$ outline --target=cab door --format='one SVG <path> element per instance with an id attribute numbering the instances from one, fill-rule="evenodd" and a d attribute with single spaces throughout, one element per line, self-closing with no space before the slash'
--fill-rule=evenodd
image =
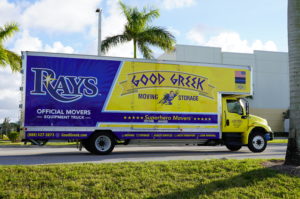
<path id="1" fill-rule="evenodd" d="M 240 99 L 232 98 L 223 98 L 222 101 L 223 112 L 222 115 L 222 132 L 245 132 L 248 128 L 248 117 L 246 112 L 246 108 Z"/>

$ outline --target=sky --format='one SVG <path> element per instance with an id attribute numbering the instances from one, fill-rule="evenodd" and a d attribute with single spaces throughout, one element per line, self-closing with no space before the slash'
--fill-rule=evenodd
<path id="1" fill-rule="evenodd" d="M 255 50 L 261 50 L 287 52 L 287 0 L 187 0 L 122 0 L 125 4 L 141 8 L 146 7 L 160 10 L 160 17 L 152 21 L 152 25 L 166 27 L 176 38 L 177 44 L 219 47 L 225 52 L 251 53 Z M 19 54 L 23 51 L 38 51 L 97 55 L 98 14 L 95 12 L 96 8 L 102 8 L 102 38 L 122 33 L 126 20 L 122 14 L 117 0 L 0 0 L 0 27 L 9 22 L 16 22 L 20 27 L 20 31 L 4 43 L 5 47 Z M 21 77 L 20 73 L 12 73 L 10 68 L 0 68 L 0 123 L 6 117 L 16 122 L 19 118 L 20 93 Z M 112 49 L 105 55 L 123 57 L 133 57 L 133 44 L 129 42 Z M 164 52 L 154 47 L 153 52 L 156 57 Z"/>

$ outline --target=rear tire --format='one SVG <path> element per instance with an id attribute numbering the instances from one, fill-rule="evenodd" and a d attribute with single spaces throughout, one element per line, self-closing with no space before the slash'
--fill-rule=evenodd
<path id="1" fill-rule="evenodd" d="M 111 133 L 104 132 L 102 133 L 96 133 L 92 135 L 89 139 L 83 142 L 83 146 L 87 149 L 86 150 L 94 154 L 101 155 L 106 155 L 110 153 L 111 153 L 114 148 L 115 144 L 115 139 Z"/>
<path id="2" fill-rule="evenodd" d="M 240 150 L 242 146 L 238 145 L 226 145 L 227 149 L 231 151 L 236 151 Z"/>
<path id="3" fill-rule="evenodd" d="M 248 146 L 249 150 L 255 153 L 259 153 L 264 151 L 267 145 L 267 141 L 264 135 L 264 133 L 260 132 L 254 132 L 250 134 L 248 141 Z"/>

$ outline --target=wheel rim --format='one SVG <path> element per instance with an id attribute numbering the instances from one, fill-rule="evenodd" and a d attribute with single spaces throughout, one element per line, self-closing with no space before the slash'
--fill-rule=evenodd
<path id="1" fill-rule="evenodd" d="M 95 141 L 95 145 L 98 151 L 105 152 L 110 149 L 112 142 L 111 144 L 111 139 L 108 137 L 103 135 L 98 137 L 97 138 Z"/>
<path id="2" fill-rule="evenodd" d="M 265 144 L 265 141 L 263 137 L 258 135 L 254 137 L 252 141 L 252 143 L 254 147 L 254 148 L 259 150 L 263 148 Z"/>

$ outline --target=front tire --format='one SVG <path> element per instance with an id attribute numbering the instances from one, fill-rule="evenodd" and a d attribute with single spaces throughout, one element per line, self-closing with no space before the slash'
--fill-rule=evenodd
<path id="1" fill-rule="evenodd" d="M 249 150 L 255 153 L 259 153 L 264 151 L 265 150 L 267 145 L 267 141 L 263 133 L 261 132 L 254 132 L 250 134 L 248 142 L 248 146 Z"/>
<path id="2" fill-rule="evenodd" d="M 86 142 L 83 146 L 90 152 L 94 154 L 101 155 L 106 155 L 110 153 L 111 153 L 114 148 L 115 144 L 115 140 L 112 134 L 104 132 L 105 133 L 96 133 L 91 136 Z"/>
<path id="3" fill-rule="evenodd" d="M 240 145 L 226 145 L 227 149 L 231 151 L 236 151 L 240 150 L 242 146 Z"/>

